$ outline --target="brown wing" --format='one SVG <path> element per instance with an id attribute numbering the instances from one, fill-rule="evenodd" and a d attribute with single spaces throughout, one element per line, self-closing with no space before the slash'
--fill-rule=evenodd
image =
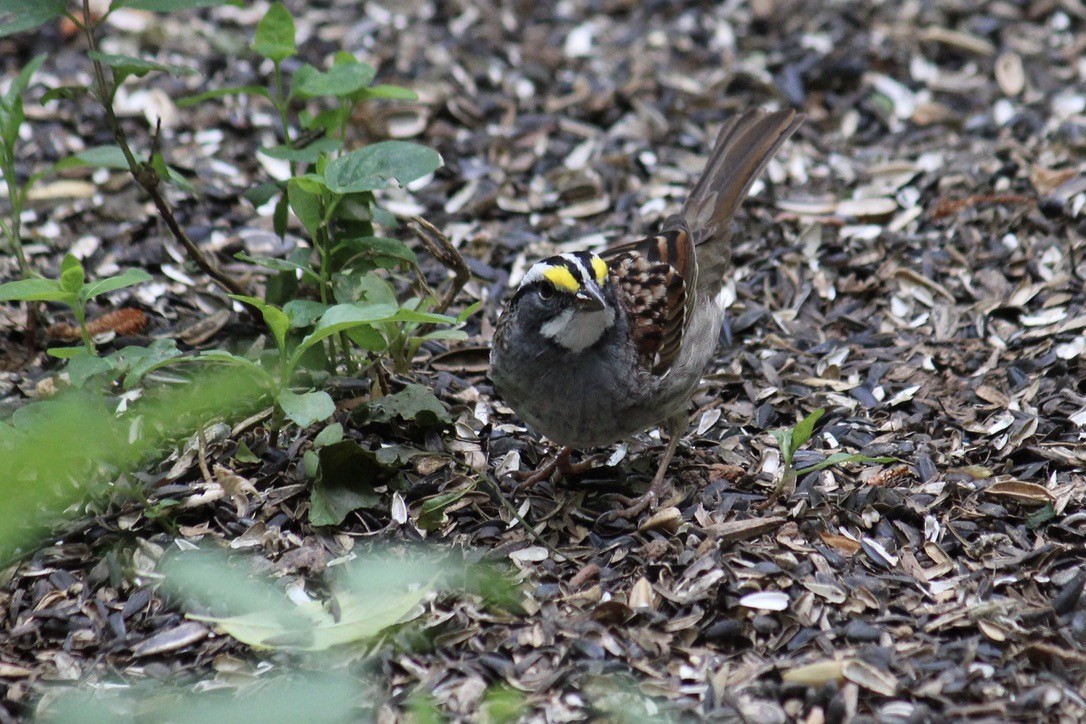
<path id="1" fill-rule="evenodd" d="M 603 255 L 610 269 L 610 278 L 621 296 L 631 327 L 631 339 L 638 352 L 640 367 L 659 375 L 666 373 L 677 355 L 681 345 L 686 316 L 692 302 L 690 297 L 697 274 L 697 267 L 690 235 L 682 229 L 673 229 L 659 235 L 609 249 Z"/>
<path id="2" fill-rule="evenodd" d="M 611 279 L 622 292 L 631 323 L 631 335 L 639 354 L 642 367 L 658 374 L 665 374 L 677 355 L 682 342 L 685 325 L 697 293 L 716 294 L 728 264 L 727 227 L 753 182 L 779 147 L 802 123 L 802 117 L 789 109 L 772 113 L 750 111 L 734 117 L 722 126 L 705 169 L 678 215 L 667 217 L 659 235 L 612 248 L 602 254 L 611 269 Z M 695 246 L 701 246 L 700 266 L 695 253 Z"/>

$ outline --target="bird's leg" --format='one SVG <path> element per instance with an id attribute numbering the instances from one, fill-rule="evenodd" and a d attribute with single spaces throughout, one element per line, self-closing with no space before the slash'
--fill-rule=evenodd
<path id="1" fill-rule="evenodd" d="M 538 483 L 551 477 L 556 471 L 562 476 L 579 475 L 597 466 L 598 462 L 596 458 L 592 457 L 579 463 L 571 462 L 570 457 L 574 449 L 569 446 L 563 446 L 551 461 L 534 472 L 527 472 L 515 471 L 513 476 L 523 481 L 517 486 L 517 492 L 521 492 L 530 488 Z"/>
<path id="2" fill-rule="evenodd" d="M 627 499 L 627 507 L 609 513 L 604 517 L 609 520 L 634 518 L 646 509 L 650 509 L 654 507 L 667 489 L 666 473 L 684 431 L 689 421 L 685 414 L 680 414 L 668 419 L 666 425 L 669 435 L 669 441 L 661 460 L 655 476 L 647 492 L 640 496 L 631 500 Z"/>

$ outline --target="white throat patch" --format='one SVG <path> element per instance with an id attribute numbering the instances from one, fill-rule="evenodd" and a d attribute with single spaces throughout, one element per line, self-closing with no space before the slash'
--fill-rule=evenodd
<path id="1" fill-rule="evenodd" d="M 563 347 L 573 352 L 580 352 L 597 342 L 607 329 L 613 325 L 616 313 L 611 308 L 595 311 L 584 311 L 568 308 L 541 326 L 540 330 L 543 335 L 554 340 Z"/>

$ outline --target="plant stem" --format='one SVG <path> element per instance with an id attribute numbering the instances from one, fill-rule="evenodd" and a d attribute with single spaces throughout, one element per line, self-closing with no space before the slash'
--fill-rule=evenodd
<path id="1" fill-rule="evenodd" d="M 98 99 L 104 108 L 107 122 L 122 153 L 133 177 L 151 198 L 159 215 L 165 223 L 171 234 L 185 249 L 190 259 L 219 286 L 230 293 L 245 295 L 247 291 L 244 286 L 217 268 L 184 231 L 160 190 L 161 180 L 150 164 L 138 162 L 127 141 L 127 137 L 114 111 L 112 103 L 115 90 L 107 80 L 103 64 L 99 61 L 93 60 Z M 89 0 L 83 0 L 83 30 L 90 50 L 97 50 L 94 36 L 95 26 L 90 11 Z"/>
<path id="2" fill-rule="evenodd" d="M 454 274 L 454 278 L 434 309 L 435 313 L 444 313 L 470 278 L 470 270 L 460 253 L 444 234 L 427 220 L 421 217 L 414 217 L 409 225 L 435 258 Z M 434 325 L 424 325 L 425 331 L 419 333 L 420 337 Z"/>
<path id="3" fill-rule="evenodd" d="M 274 61 L 274 76 L 276 96 L 274 104 L 278 112 L 282 128 L 282 135 L 284 143 L 287 147 L 293 149 L 295 146 L 290 134 L 290 129 L 288 115 L 289 105 L 288 101 L 285 97 L 285 90 L 282 71 L 280 62 Z M 296 165 L 294 161 L 289 161 L 290 177 L 296 176 Z"/>
<path id="4" fill-rule="evenodd" d="M 80 333 L 87 351 L 93 356 L 97 354 L 96 349 L 86 324 L 86 308 L 72 307 L 80 327 Z"/>
<path id="5" fill-rule="evenodd" d="M 8 164 L 6 158 L 2 169 L 8 189 L 8 196 L 11 207 L 11 224 L 2 226 L 3 233 L 10 240 L 12 249 L 15 253 L 21 276 L 29 279 L 30 271 L 23 247 L 21 235 L 21 217 L 23 202 L 23 194 L 16 181 L 15 177 L 14 164 Z"/>

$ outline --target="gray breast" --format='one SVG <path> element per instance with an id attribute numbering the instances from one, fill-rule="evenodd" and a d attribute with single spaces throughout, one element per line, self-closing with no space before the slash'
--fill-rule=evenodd
<path id="1" fill-rule="evenodd" d="M 510 338 L 503 350 L 496 346 L 492 356 L 491 376 L 501 396 L 529 426 L 555 443 L 585 448 L 610 444 L 655 425 L 672 410 L 661 410 L 659 380 L 636 368 L 636 353 L 626 342 L 624 329 L 617 325 L 598 343 L 580 353 L 570 353 L 536 337 L 525 339 Z"/>

